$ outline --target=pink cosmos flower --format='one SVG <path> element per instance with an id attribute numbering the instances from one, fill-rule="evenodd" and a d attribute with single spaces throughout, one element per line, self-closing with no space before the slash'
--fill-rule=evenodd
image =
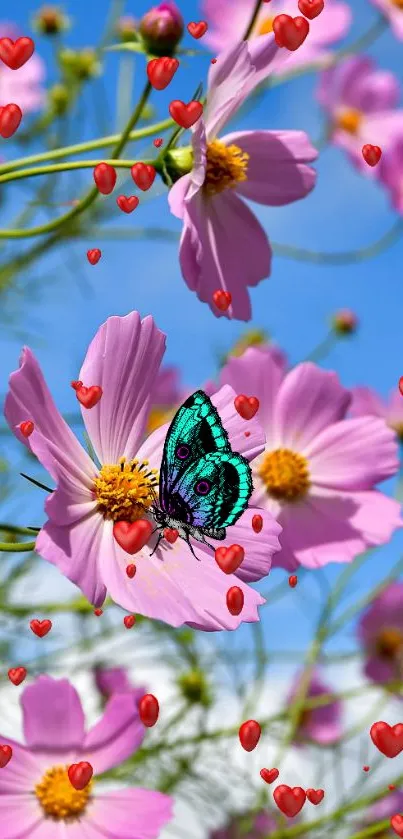
<path id="1" fill-rule="evenodd" d="M 242 198 L 273 206 L 281 206 L 305 197 L 314 187 L 317 173 L 305 163 L 316 160 L 317 154 L 304 131 L 237 131 L 217 138 L 224 126 L 234 115 L 247 96 L 269 70 L 272 61 L 279 51 L 272 36 L 238 44 L 219 56 L 209 72 L 206 107 L 192 134 L 193 168 L 191 172 L 180 177 L 168 193 L 171 212 L 184 222 L 180 245 L 180 265 L 186 283 L 203 302 L 207 302 L 216 316 L 248 320 L 252 317 L 248 286 L 255 286 L 271 272 L 271 249 L 265 231 Z M 221 288 L 232 294 L 232 303 L 226 312 L 219 312 L 213 301 L 213 293 Z M 183 155 L 184 149 L 176 151 Z"/>
<path id="2" fill-rule="evenodd" d="M 145 687 L 134 686 L 131 682 L 128 676 L 127 671 L 124 667 L 109 667 L 101 665 L 97 665 L 94 669 L 94 675 L 96 687 L 104 699 L 108 699 L 113 695 L 117 693 L 131 693 L 136 705 L 147 692 Z"/>
<path id="3" fill-rule="evenodd" d="M 153 501 L 153 484 L 159 471 L 168 425 L 163 426 L 143 441 L 155 381 L 164 350 L 165 338 L 149 316 L 142 321 L 136 311 L 124 317 L 111 317 L 101 326 L 91 344 L 78 378 L 87 386 L 102 386 L 103 396 L 95 407 L 82 410 L 85 427 L 100 466 L 96 465 L 79 443 L 57 410 L 33 353 L 27 347 L 23 350 L 18 371 L 12 373 L 5 408 L 6 419 L 19 440 L 27 445 L 51 475 L 57 486 L 46 501 L 47 520 L 36 540 L 36 551 L 75 583 L 94 606 L 101 606 L 108 590 L 113 600 L 125 609 L 178 626 L 185 623 L 204 630 L 235 629 L 242 621 L 251 622 L 259 619 L 257 607 L 266 601 L 245 583 L 258 580 L 269 572 L 273 553 L 279 548 L 278 535 L 281 529 L 268 511 L 261 512 L 264 522 L 261 534 L 255 534 L 251 524 L 255 509 L 249 507 L 234 526 L 227 529 L 226 545 L 241 544 L 245 551 L 245 559 L 235 575 L 226 575 L 221 571 L 207 545 L 195 544 L 197 561 L 183 540 L 178 539 L 172 546 L 164 539 L 155 553 L 150 556 L 157 535 L 133 558 L 120 547 L 113 535 L 114 521 L 144 518 Z M 234 409 L 234 390 L 226 386 L 213 399 L 234 450 L 252 461 L 264 450 L 264 436 L 260 425 L 255 418 L 248 423 L 249 436 L 245 437 L 245 422 Z M 235 583 L 244 592 L 244 608 L 239 616 L 230 615 L 226 605 L 226 593 Z M 23 438 L 18 425 L 28 417 L 36 426 L 29 438 Z M 130 580 L 125 569 L 134 559 L 137 569 L 135 577 Z M 222 546 L 222 542 L 213 542 L 214 547 Z"/>
<path id="4" fill-rule="evenodd" d="M 351 20 L 351 10 L 349 4 L 335 0 L 326 0 L 324 9 L 320 15 L 310 23 L 310 31 L 304 43 L 296 51 L 291 53 L 287 62 L 286 72 L 324 58 L 329 55 L 329 47 L 347 34 Z M 220 51 L 240 41 L 244 36 L 253 12 L 255 4 L 254 0 L 240 0 L 235 4 L 230 0 L 202 0 L 201 9 L 209 23 L 209 28 L 202 41 L 215 51 Z M 271 0 L 270 4 L 262 4 L 250 38 L 263 37 L 272 32 L 272 24 L 275 17 L 284 13 L 294 17 L 299 14 L 295 0 Z M 279 61 L 275 59 L 272 70 L 274 74 L 279 71 Z"/>
<path id="5" fill-rule="evenodd" d="M 399 214 L 403 215 L 403 129 L 401 135 L 394 137 L 386 155 L 382 155 L 379 165 L 379 178 L 383 186 L 385 186 L 389 192 L 393 207 Z"/>
<path id="6" fill-rule="evenodd" d="M 342 703 L 338 700 L 323 706 L 306 710 L 302 713 L 295 740 L 296 745 L 300 745 L 305 741 L 313 741 L 324 746 L 332 744 L 341 738 L 342 730 L 342 724 L 341 720 L 342 710 Z M 334 693 L 333 689 L 323 681 L 318 672 L 314 672 L 306 695 L 307 699 L 328 695 Z M 298 676 L 288 698 L 288 704 L 294 700 L 302 677 Z"/>
<path id="7" fill-rule="evenodd" d="M 363 160 L 362 149 L 364 144 L 379 145 L 385 158 L 394 138 L 403 132 L 403 109 L 397 110 L 399 98 L 399 82 L 392 72 L 377 69 L 375 64 L 370 58 L 361 56 L 352 56 L 345 61 L 322 73 L 317 91 L 317 98 L 327 113 L 331 122 L 331 136 L 333 143 L 344 149 L 355 166 L 370 177 L 379 177 L 379 166 L 371 167 Z"/>
<path id="8" fill-rule="evenodd" d="M 45 100 L 45 92 L 42 85 L 45 75 L 45 64 L 35 51 L 29 61 L 17 71 L 11 70 L 0 60 L 0 106 L 13 103 L 19 105 L 22 111 L 26 113 L 40 109 L 43 105 Z M 0 22 L 0 37 L 7 37 L 14 40 L 21 36 L 12 24 Z"/>
<path id="9" fill-rule="evenodd" d="M 268 831 L 276 830 L 277 824 L 276 818 L 269 811 L 263 810 L 252 819 L 252 825 L 249 830 L 245 825 L 250 822 L 250 816 L 237 816 L 231 819 L 225 827 L 212 831 L 210 835 L 209 839 L 267 839 Z"/>
<path id="10" fill-rule="evenodd" d="M 388 426 L 395 431 L 399 438 L 403 440 L 403 397 L 397 387 L 392 390 L 387 401 L 383 400 L 377 393 L 368 387 L 356 387 L 351 390 L 352 398 L 349 412 L 352 417 L 366 416 L 376 416 L 384 419 Z"/>
<path id="11" fill-rule="evenodd" d="M 375 598 L 360 618 L 357 632 L 359 640 L 365 651 L 366 657 L 364 672 L 371 681 L 381 684 L 390 681 L 401 679 L 403 675 L 403 583 L 393 582 L 379 596 Z"/>
<path id="12" fill-rule="evenodd" d="M 300 564 L 311 569 L 333 562 L 349 562 L 369 546 L 382 544 L 388 541 L 396 528 L 401 527 L 400 505 L 374 488 L 377 483 L 394 474 L 398 470 L 397 444 L 395 436 L 382 420 L 375 417 L 345 418 L 351 395 L 341 386 L 336 373 L 325 371 L 311 363 L 299 364 L 284 376 L 284 368 L 275 362 L 272 356 L 256 348 L 247 350 L 242 357 L 230 359 L 221 372 L 220 384 L 230 384 L 238 394 L 255 395 L 261 403 L 257 415 L 266 433 L 266 449 L 252 464 L 254 491 L 251 502 L 270 511 L 282 526 L 281 550 L 274 558 L 273 564 L 294 571 Z"/>
<path id="13" fill-rule="evenodd" d="M 88 761 L 93 768 L 95 777 L 117 766 L 132 755 L 142 743 L 145 730 L 139 718 L 137 709 L 130 694 L 116 695 L 110 699 L 99 722 L 87 731 L 80 699 L 74 687 L 66 680 L 55 680 L 47 676 L 40 676 L 34 683 L 25 688 L 21 696 L 25 744 L 21 744 L 1 735 L 1 744 L 12 746 L 12 758 L 0 777 L 0 815 L 2 839 L 15 839 L 25 837 L 32 839 L 80 839 L 85 836 L 95 839 L 153 839 L 158 836 L 162 828 L 172 817 L 172 799 L 164 794 L 145 789 L 129 788 L 113 791 L 97 791 L 93 781 L 82 791 L 75 791 L 69 780 L 66 769 L 73 763 Z"/>
<path id="14" fill-rule="evenodd" d="M 392 30 L 394 34 L 399 40 L 403 40 L 403 4 L 402 0 L 372 0 L 372 3 L 379 8 L 382 13 L 389 21 Z"/>

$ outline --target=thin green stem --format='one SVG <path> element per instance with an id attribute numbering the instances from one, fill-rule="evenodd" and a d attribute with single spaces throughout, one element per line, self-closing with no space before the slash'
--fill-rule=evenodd
<path id="1" fill-rule="evenodd" d="M 337 333 L 333 330 L 329 332 L 329 333 L 322 342 L 321 342 L 307 355 L 304 361 L 309 361 L 317 363 L 318 361 L 322 361 L 334 347 L 339 337 Z"/>
<path id="2" fill-rule="evenodd" d="M 337 252 L 318 252 L 307 249 L 272 242 L 272 248 L 275 255 L 300 261 L 318 264 L 344 265 L 364 261 L 378 255 L 399 240 L 403 233 L 403 219 L 399 218 L 394 223 L 391 228 L 376 241 L 370 245 L 360 249 Z"/>
<path id="3" fill-rule="evenodd" d="M 0 523 L 0 531 L 7 532 L 14 534 L 21 535 L 32 535 L 32 529 L 25 527 L 17 526 L 4 523 Z"/>
<path id="4" fill-rule="evenodd" d="M 0 175 L 0 183 L 4 183 L 16 180 L 59 172 L 89 168 L 93 168 L 101 162 L 105 162 L 117 168 L 130 168 L 138 161 L 134 160 L 104 159 L 102 161 L 96 160 L 70 161 L 58 164 L 51 164 L 44 166 L 28 168 L 20 170 L 16 172 L 11 172 L 4 175 Z M 153 164 L 154 160 L 145 160 L 144 163 L 149 164 Z M 12 231 L 14 233 L 21 231 Z M 26 232 L 22 231 L 23 235 Z"/>
<path id="5" fill-rule="evenodd" d="M 378 836 L 385 831 L 385 836 L 388 835 L 387 831 L 390 827 L 390 818 L 369 826 L 352 835 L 349 839 L 366 839 L 372 836 Z"/>
<path id="6" fill-rule="evenodd" d="M 35 541 L 31 542 L 21 543 L 14 543 L 0 542 L 0 552 L 16 552 L 33 551 L 35 547 Z"/>

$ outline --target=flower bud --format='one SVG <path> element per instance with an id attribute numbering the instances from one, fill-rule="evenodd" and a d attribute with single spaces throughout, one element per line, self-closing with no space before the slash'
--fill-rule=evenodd
<path id="1" fill-rule="evenodd" d="M 38 10 L 33 19 L 33 27 L 39 34 L 53 36 L 70 29 L 70 23 L 69 19 L 62 11 L 59 7 L 51 5 L 44 5 Z"/>
<path id="2" fill-rule="evenodd" d="M 168 55 L 173 52 L 182 37 L 184 26 L 182 15 L 176 5 L 172 2 L 164 2 L 148 11 L 141 20 L 139 30 L 148 51 L 153 54 L 158 55 Z"/>
<path id="3" fill-rule="evenodd" d="M 187 701 L 192 704 L 199 704 L 205 707 L 211 706 L 212 699 L 210 691 L 203 672 L 196 669 L 187 672 L 178 677 L 177 683 L 182 694 Z"/>
<path id="4" fill-rule="evenodd" d="M 137 22 L 135 18 L 131 16 L 124 16 L 119 18 L 116 24 L 116 34 L 120 41 L 125 42 L 129 42 L 137 39 Z"/>
<path id="5" fill-rule="evenodd" d="M 358 325 L 358 320 L 354 312 L 348 309 L 342 309 L 335 313 L 332 319 L 332 325 L 335 332 L 340 335 L 348 335 L 356 332 Z"/>
<path id="6" fill-rule="evenodd" d="M 101 68 L 98 58 L 94 49 L 90 48 L 85 48 L 80 50 L 65 49 L 61 51 L 59 58 L 62 68 L 66 75 L 79 81 L 85 81 L 100 74 Z"/>
<path id="7" fill-rule="evenodd" d="M 62 84 L 55 84 L 48 90 L 48 99 L 50 108 L 52 112 L 60 116 L 64 114 L 68 107 L 70 99 L 68 88 Z"/>

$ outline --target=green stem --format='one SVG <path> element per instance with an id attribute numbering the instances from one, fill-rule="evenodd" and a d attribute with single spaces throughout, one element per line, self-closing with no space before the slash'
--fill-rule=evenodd
<path id="1" fill-rule="evenodd" d="M 358 832 L 353 834 L 349 839 L 367 839 L 367 837 L 375 836 L 379 836 L 384 830 L 386 835 L 390 835 L 386 833 L 390 827 L 390 818 L 369 826 Z"/>
<path id="2" fill-rule="evenodd" d="M 35 547 L 35 541 L 31 542 L 23 543 L 14 543 L 0 542 L 0 552 L 14 552 L 33 551 Z"/>
<path id="3" fill-rule="evenodd" d="M 305 262 L 320 264 L 345 265 L 351 263 L 364 261 L 378 255 L 399 240 L 403 232 L 403 219 L 399 218 L 394 223 L 390 229 L 379 239 L 370 245 L 358 250 L 353 250 L 337 252 L 317 252 L 303 248 L 296 247 L 272 242 L 273 253 L 278 256 Z"/>
<path id="4" fill-rule="evenodd" d="M 0 183 L 4 183 L 16 180 L 59 172 L 83 169 L 88 168 L 93 168 L 101 162 L 105 162 L 117 168 L 131 168 L 137 161 L 133 160 L 103 159 L 102 161 L 98 160 L 87 160 L 71 162 L 71 161 L 58 164 L 50 164 L 46 166 L 35 167 L 23 169 L 16 172 L 11 172 L 4 175 L 0 175 Z M 146 160 L 141 161 L 149 165 L 155 164 L 153 160 Z M 27 231 L 11 231 L 14 238 L 14 234 L 24 233 Z M 7 233 L 7 231 L 2 231 L 0 234 Z"/>
<path id="5" fill-rule="evenodd" d="M 32 529 L 26 527 L 22 527 L 3 523 L 0 523 L 0 531 L 7 532 L 20 535 L 32 535 Z"/>
<path id="6" fill-rule="evenodd" d="M 304 362 L 309 361 L 317 363 L 318 361 L 322 361 L 334 347 L 337 342 L 338 336 L 337 332 L 331 331 L 322 342 L 321 342 L 305 357 Z"/>

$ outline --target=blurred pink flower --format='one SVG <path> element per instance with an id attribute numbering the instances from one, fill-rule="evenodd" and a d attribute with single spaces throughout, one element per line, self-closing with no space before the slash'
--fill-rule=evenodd
<path id="1" fill-rule="evenodd" d="M 220 384 L 230 384 L 237 393 L 256 396 L 260 402 L 258 417 L 266 433 L 266 450 L 252 464 L 254 491 L 251 502 L 270 511 L 283 527 L 280 537 L 281 551 L 274 556 L 273 564 L 293 571 L 300 565 L 310 568 L 320 567 L 332 562 L 350 562 L 367 547 L 387 543 L 396 528 L 401 527 L 400 504 L 375 489 L 375 485 L 395 473 L 399 465 L 396 437 L 383 420 L 373 417 L 345 419 L 351 396 L 341 385 L 336 374 L 322 369 L 311 363 L 299 364 L 285 375 L 283 366 L 275 362 L 272 356 L 253 347 L 240 358 L 232 358 L 221 371 Z"/>
<path id="2" fill-rule="evenodd" d="M 93 781 L 82 791 L 76 791 L 70 783 L 67 773 L 68 765 L 87 760 L 93 768 L 95 777 L 117 766 L 132 755 L 140 746 L 145 732 L 131 695 L 116 695 L 109 701 L 99 722 L 86 732 L 84 715 L 79 697 L 74 687 L 66 680 L 55 680 L 47 676 L 40 676 L 34 683 L 25 688 L 21 696 L 25 741 L 24 745 L 1 735 L 1 744 L 12 746 L 12 758 L 0 780 L 0 814 L 2 839 L 14 839 L 17 835 L 37 839 L 57 839 L 62 836 L 74 839 L 88 834 L 93 839 L 126 839 L 128 835 L 150 839 L 158 837 L 162 828 L 172 817 L 172 799 L 164 794 L 145 789 L 131 788 L 96 793 Z"/>
<path id="3" fill-rule="evenodd" d="M 368 815 L 363 824 L 363 828 L 367 828 L 379 822 L 387 819 L 398 813 L 403 813 L 403 790 L 396 790 L 379 801 L 370 808 Z M 392 828 L 388 828 L 376 833 L 371 833 L 371 839 L 391 839 L 396 836 L 396 832 Z"/>
<path id="4" fill-rule="evenodd" d="M 289 54 L 286 66 L 283 66 L 283 60 L 275 59 L 270 69 L 273 74 L 280 71 L 286 72 L 324 58 L 330 54 L 329 47 L 347 34 L 352 17 L 350 7 L 347 3 L 336 0 L 326 0 L 324 9 L 318 17 L 310 22 L 310 29 L 307 39 L 296 51 Z M 201 9 L 209 23 L 209 28 L 202 41 L 212 49 L 218 52 L 238 42 L 243 38 L 255 6 L 255 0 L 238 0 L 234 5 L 233 0 L 202 0 Z M 284 13 L 293 16 L 298 15 L 296 0 L 271 0 L 269 5 L 262 4 L 250 38 L 254 40 L 255 36 L 265 37 L 272 32 L 272 21 L 278 15 Z"/>
<path id="5" fill-rule="evenodd" d="M 209 839 L 267 839 L 268 831 L 272 831 L 276 829 L 278 821 L 270 812 L 264 810 L 252 819 L 252 825 L 249 830 L 243 826 L 251 819 L 246 815 L 234 816 L 222 829 L 215 830 L 210 833 Z"/>
<path id="6" fill-rule="evenodd" d="M 362 157 L 362 148 L 365 143 L 381 146 L 383 159 L 387 154 L 394 137 L 403 134 L 403 109 L 397 110 L 399 98 L 399 82 L 392 72 L 377 69 L 375 64 L 370 58 L 361 56 L 352 56 L 345 61 L 322 73 L 317 91 L 317 97 L 321 105 L 327 112 L 331 125 L 331 138 L 333 143 L 344 149 L 355 166 L 370 177 L 379 178 L 379 165 L 374 167 L 368 166 Z"/>
<path id="7" fill-rule="evenodd" d="M 352 417 L 365 416 L 376 416 L 384 419 L 388 426 L 395 431 L 400 439 L 403 440 L 403 397 L 397 386 L 391 392 L 388 401 L 384 400 L 374 391 L 367 387 L 356 387 L 351 389 L 352 399 L 349 412 Z"/>
<path id="8" fill-rule="evenodd" d="M 393 582 L 379 596 L 375 598 L 363 614 L 359 622 L 357 631 L 359 640 L 364 649 L 366 657 L 365 668 L 365 674 L 372 681 L 380 684 L 397 679 L 403 679 L 403 582 Z"/>
<path id="9" fill-rule="evenodd" d="M 303 741 L 310 740 L 322 745 L 331 745 L 341 738 L 342 730 L 342 703 L 338 700 L 323 706 L 303 711 L 298 727 L 295 740 L 296 744 L 301 745 Z M 334 689 L 330 687 L 323 681 L 318 672 L 313 672 L 306 696 L 306 699 L 328 695 L 334 693 Z M 294 700 L 300 684 L 301 676 L 298 676 L 288 698 L 288 704 Z"/>
<path id="10" fill-rule="evenodd" d="M 156 534 L 151 536 L 150 543 L 135 555 L 136 575 L 131 580 L 124 569 L 133 559 L 119 545 L 113 535 L 114 521 L 144 519 L 153 501 L 152 482 L 159 471 L 168 425 L 161 427 L 142 442 L 152 399 L 153 387 L 164 351 L 165 337 L 150 316 L 141 321 L 137 311 L 123 317 L 110 317 L 99 329 L 90 346 L 78 377 L 86 386 L 97 385 L 103 389 L 102 399 L 91 410 L 81 409 L 88 436 L 101 467 L 97 466 L 82 447 L 57 410 L 34 355 L 28 348 L 23 349 L 19 370 L 11 374 L 4 414 L 13 432 L 38 458 L 58 486 L 45 501 L 47 520 L 36 539 L 36 551 L 75 583 L 94 606 L 101 606 L 108 590 L 113 600 L 125 609 L 178 626 L 185 623 L 207 631 L 234 629 L 243 621 L 251 622 L 259 619 L 258 608 L 265 600 L 243 581 L 254 582 L 269 573 L 272 555 L 279 548 L 278 535 L 281 529 L 268 511 L 260 511 L 264 519 L 262 533 L 255 535 L 251 523 L 255 510 L 250 506 L 235 524 L 227 529 L 227 544 L 241 544 L 245 550 L 245 559 L 235 575 L 225 575 L 205 544 L 195 544 L 198 561 L 193 557 L 184 541 L 179 538 L 173 545 L 163 539 L 155 554 L 149 555 L 156 542 Z M 257 420 L 249 421 L 250 438 L 245 437 L 245 422 L 234 409 L 234 391 L 226 386 L 213 399 L 228 434 L 233 450 L 252 460 L 264 450 L 264 434 Z M 239 616 L 232 616 L 226 607 L 226 593 L 235 583 L 244 592 L 244 608 Z M 28 418 L 34 422 L 35 429 L 28 439 L 21 434 L 19 424 Z M 222 546 L 222 542 L 212 540 L 214 547 Z"/>
<path id="11" fill-rule="evenodd" d="M 403 215 L 403 130 L 401 134 L 393 139 L 387 155 L 382 155 L 379 165 L 378 175 L 382 185 L 386 187 L 389 192 L 392 204 L 395 209 L 399 214 Z"/>
<path id="12" fill-rule="evenodd" d="M 262 77 L 269 72 L 272 61 L 279 51 L 272 35 L 263 39 L 256 39 L 249 44 L 242 42 L 219 56 L 216 64 L 211 66 L 208 77 L 207 104 L 192 133 L 193 167 L 191 172 L 180 177 L 169 192 L 170 209 L 184 224 L 180 244 L 180 265 L 185 281 L 203 302 L 207 302 L 215 315 L 246 320 L 252 318 L 248 286 L 255 286 L 271 272 L 271 249 L 265 231 L 242 198 L 272 206 L 283 206 L 305 197 L 315 186 L 316 172 L 305 164 L 316 159 L 318 154 L 303 131 L 246 131 L 232 132 L 219 139 L 218 135 Z M 219 312 L 213 303 L 213 293 L 220 288 L 229 291 L 233 301 L 226 312 Z"/>
<path id="13" fill-rule="evenodd" d="M 137 704 L 144 695 L 148 692 L 146 688 L 141 686 L 136 686 L 131 683 L 126 668 L 122 667 L 110 667 L 102 665 L 97 665 L 94 669 L 94 675 L 96 687 L 104 699 L 108 699 L 113 695 L 117 693 L 130 693 Z"/>
<path id="14" fill-rule="evenodd" d="M 17 104 L 25 114 L 39 109 L 43 106 L 45 99 L 45 92 L 42 85 L 45 75 L 45 64 L 35 51 L 29 61 L 17 71 L 9 69 L 4 63 L 0 61 L 0 107 L 11 103 Z M 21 36 L 12 24 L 0 22 L 0 37 L 7 37 L 14 40 Z"/>
<path id="15" fill-rule="evenodd" d="M 402 0 L 371 0 L 373 4 L 379 8 L 381 12 L 389 21 L 392 30 L 394 34 L 399 40 L 403 40 L 403 4 Z"/>

